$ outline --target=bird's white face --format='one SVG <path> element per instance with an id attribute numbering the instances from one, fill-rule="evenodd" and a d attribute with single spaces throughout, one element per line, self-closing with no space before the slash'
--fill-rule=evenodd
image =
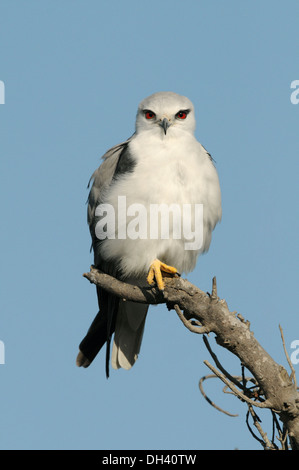
<path id="1" fill-rule="evenodd" d="M 194 133 L 195 127 L 195 123 L 194 108 L 192 102 L 187 98 L 172 92 L 158 92 L 144 99 L 140 104 L 138 108 L 136 120 L 136 133 L 149 131 L 164 138 L 168 136 L 178 136 L 183 132 Z"/>

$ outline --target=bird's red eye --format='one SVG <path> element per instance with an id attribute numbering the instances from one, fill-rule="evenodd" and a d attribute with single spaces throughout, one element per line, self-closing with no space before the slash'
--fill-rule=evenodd
<path id="1" fill-rule="evenodd" d="M 146 112 L 145 110 L 145 115 L 146 119 L 151 120 L 149 119 L 154 119 L 156 115 L 155 114 L 154 112 L 147 110 Z"/>
<path id="2" fill-rule="evenodd" d="M 180 119 L 186 119 L 187 115 L 187 112 L 185 111 L 179 111 L 176 115 L 177 118 Z"/>

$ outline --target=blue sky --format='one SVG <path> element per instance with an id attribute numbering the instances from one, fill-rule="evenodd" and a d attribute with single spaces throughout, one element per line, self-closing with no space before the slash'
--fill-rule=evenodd
<path id="1" fill-rule="evenodd" d="M 5 104 L 0 105 L 1 211 L 1 259 L 0 340 L 5 344 L 5 365 L 0 364 L 1 400 L 0 449 L 254 449 L 259 447 L 249 434 L 244 421 L 246 407 L 229 396 L 223 396 L 221 383 L 207 383 L 206 390 L 210 397 L 224 408 L 240 415 L 231 419 L 210 407 L 198 392 L 199 377 L 209 373 L 202 360 L 211 360 L 200 337 L 186 330 L 174 313 L 162 306 L 150 308 L 140 357 L 131 371 L 113 371 L 108 382 L 104 373 L 104 355 L 100 354 L 88 370 L 75 368 L 77 347 L 97 309 L 95 289 L 82 276 L 92 262 L 86 215 L 87 184 L 103 153 L 111 146 L 124 140 L 133 133 L 137 105 L 143 98 L 157 91 L 173 91 L 188 96 L 195 105 L 197 121 L 196 136 L 214 157 L 221 182 L 224 218 L 215 231 L 209 253 L 200 258 L 195 271 L 187 278 L 205 291 L 211 290 L 212 276 L 217 276 L 219 296 L 226 299 L 231 310 L 236 310 L 249 320 L 256 337 L 276 361 L 286 366 L 278 326 L 282 325 L 289 350 L 291 342 L 299 339 L 298 314 L 295 298 L 298 281 L 298 132 L 299 106 L 291 103 L 291 81 L 299 80 L 298 57 L 298 33 L 299 7 L 297 0 L 277 1 L 182 1 L 51 0 L 2 0 L 0 7 L 0 79 L 5 85 Z M 212 334 L 210 342 L 225 367 L 235 374 L 241 373 L 238 362 L 214 343 Z"/>

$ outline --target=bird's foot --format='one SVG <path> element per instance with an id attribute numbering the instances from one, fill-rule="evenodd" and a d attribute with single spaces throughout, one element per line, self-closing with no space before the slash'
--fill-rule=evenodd
<path id="1" fill-rule="evenodd" d="M 147 282 L 151 285 L 154 285 L 156 280 L 158 290 L 163 291 L 165 287 L 165 283 L 164 282 L 163 277 L 169 277 L 180 276 L 180 275 L 175 267 L 169 266 L 166 264 L 157 259 L 155 259 L 151 264 L 149 270 L 147 278 Z"/>

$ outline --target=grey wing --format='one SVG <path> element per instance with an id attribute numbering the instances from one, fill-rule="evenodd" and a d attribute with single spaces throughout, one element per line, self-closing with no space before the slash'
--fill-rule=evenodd
<path id="1" fill-rule="evenodd" d="M 94 264 L 102 271 L 117 278 L 117 266 L 112 262 L 104 261 L 101 256 L 101 240 L 97 239 L 95 233 L 95 229 L 98 219 L 95 213 L 97 206 L 102 202 L 105 192 L 113 182 L 116 177 L 122 173 L 132 170 L 134 163 L 128 147 L 133 135 L 130 139 L 110 149 L 103 157 L 103 162 L 100 166 L 93 174 L 90 180 L 92 184 L 88 199 L 88 222 L 92 239 L 92 245 L 94 253 Z M 87 367 L 92 361 L 106 341 L 106 375 L 109 376 L 110 341 L 114 331 L 120 300 L 116 297 L 97 286 L 97 292 L 99 311 L 91 325 L 86 335 L 81 342 L 79 347 L 80 351 L 77 358 L 77 365 Z"/>
<path id="2" fill-rule="evenodd" d="M 95 233 L 95 228 L 99 219 L 95 215 L 96 208 L 103 200 L 104 194 L 112 183 L 114 178 L 119 174 L 129 170 L 133 166 L 133 161 L 128 150 L 128 146 L 133 136 L 124 142 L 113 147 L 107 151 L 103 157 L 103 161 L 99 168 L 94 172 L 90 179 L 89 185 L 92 180 L 92 186 L 88 198 L 88 202 L 87 219 L 91 235 L 94 254 L 94 262 L 97 267 L 110 274 L 115 276 L 117 272 L 112 272 L 111 266 L 109 266 L 101 260 L 100 249 L 101 241 L 96 238 Z"/>

